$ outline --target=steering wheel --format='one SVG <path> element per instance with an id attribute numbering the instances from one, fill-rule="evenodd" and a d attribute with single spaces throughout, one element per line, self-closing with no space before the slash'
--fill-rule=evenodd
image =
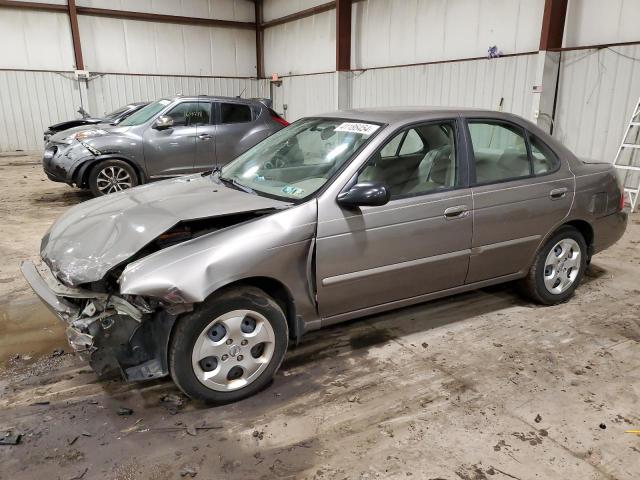
<path id="1" fill-rule="evenodd" d="M 264 164 L 264 168 L 266 169 L 281 168 L 285 167 L 286 163 L 284 159 L 279 156 L 275 156 L 272 161 L 269 161 Z"/>

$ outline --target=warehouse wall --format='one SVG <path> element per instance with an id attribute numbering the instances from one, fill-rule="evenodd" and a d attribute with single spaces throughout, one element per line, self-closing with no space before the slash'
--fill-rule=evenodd
<path id="1" fill-rule="evenodd" d="M 569 0 L 568 4 L 563 46 L 568 47 L 584 46 L 620 42 L 635 42 L 640 40 L 640 2 L 636 0 Z"/>
<path id="2" fill-rule="evenodd" d="M 533 84 L 536 70 L 537 55 L 534 54 L 488 60 L 476 60 L 450 63 L 432 64 L 361 71 L 354 74 L 352 94 L 353 107 L 406 105 L 458 106 L 498 110 L 502 99 L 503 110 L 526 116 L 530 116 L 533 94 L 531 89 L 524 86 Z"/>
<path id="3" fill-rule="evenodd" d="M 353 3 L 352 26 L 352 77 L 349 83 L 350 106 L 356 107 L 407 105 L 459 106 L 497 109 L 503 97 L 503 109 L 533 120 L 537 63 L 537 51 L 539 42 L 544 0 L 367 0 Z M 640 95 L 640 46 L 619 46 L 597 50 L 577 50 L 562 53 L 561 67 L 554 134 L 579 155 L 612 162 L 634 103 Z M 278 38 L 280 43 L 265 43 L 265 57 L 278 59 L 266 63 L 268 73 L 275 72 L 285 76 L 281 87 L 275 87 L 274 105 L 281 110 L 286 105 L 286 117 L 291 121 L 304 116 L 337 109 L 336 73 L 313 74 L 335 69 L 335 43 L 331 37 L 321 42 L 330 23 L 335 24 L 335 12 L 331 11 L 307 19 L 267 29 L 265 34 Z M 564 46 L 577 47 L 603 43 L 639 41 L 640 2 L 636 0 L 569 0 Z M 289 14 L 324 2 L 309 0 L 265 0 L 265 20 Z M 485 55 L 488 47 L 496 44 L 503 53 L 519 55 L 495 59 L 463 60 Z M 306 38 L 317 38 L 314 53 L 297 55 Z M 307 21 L 304 32 L 290 25 Z M 315 54 L 322 47 L 332 58 Z M 463 59 L 452 63 L 433 63 Z M 385 68 L 399 63 L 408 65 Z"/>
<path id="4" fill-rule="evenodd" d="M 0 45 L 3 45 L 0 57 L 0 69 L 30 69 L 53 70 L 68 70 L 73 69 L 74 59 L 69 20 L 66 13 L 58 13 L 34 11 L 27 11 L 15 9 L 3 9 L 0 13 Z"/>
<path id="5" fill-rule="evenodd" d="M 538 51 L 544 0 L 369 0 L 353 4 L 352 21 L 352 68 L 366 68 L 382 66 L 428 62 L 485 56 L 489 47 L 496 45 L 505 54 Z"/>
<path id="6" fill-rule="evenodd" d="M 335 9 L 309 17 L 269 28 L 264 31 L 264 68 L 267 75 L 277 72 L 280 76 L 287 75 L 335 71 Z M 313 5 L 313 0 L 306 0 L 305 5 Z M 282 9 L 283 13 L 289 9 Z M 266 2 L 265 7 L 271 3 Z"/>
<path id="7" fill-rule="evenodd" d="M 636 102 L 640 96 L 640 44 L 599 49 L 568 51 L 562 53 L 560 77 L 554 135 L 579 156 L 612 162 L 619 146 Z"/>
<path id="8" fill-rule="evenodd" d="M 32 11 L 4 8 L 0 10 L 0 45 L 5 45 L 0 56 L 0 151 L 42 149 L 42 132 L 47 126 L 60 121 L 79 117 L 77 110 L 81 105 L 93 115 L 101 115 L 131 101 L 150 100 L 177 94 L 202 94 L 258 96 L 269 96 L 268 82 L 249 77 L 256 77 L 255 31 L 250 29 L 185 25 L 79 15 L 78 19 L 85 69 L 92 72 L 92 79 L 86 82 L 74 80 L 75 65 L 69 19 L 66 13 Z M 254 22 L 254 2 L 247 0 L 75 0 L 78 6 L 105 8 L 247 22 Z M 65 5 L 67 0 L 42 0 L 48 3 Z"/>

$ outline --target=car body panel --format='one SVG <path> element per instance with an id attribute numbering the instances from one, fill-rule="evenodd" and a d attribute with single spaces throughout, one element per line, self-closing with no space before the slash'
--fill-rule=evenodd
<path id="1" fill-rule="evenodd" d="M 253 118 L 252 122 L 240 123 L 222 123 L 220 113 L 220 101 L 216 105 L 217 112 L 216 141 L 215 147 L 216 155 L 216 164 L 219 168 L 243 153 L 251 147 L 263 140 L 272 133 L 272 123 L 267 108 L 253 108 L 252 111 Z M 223 103 L 235 103 L 229 99 Z"/>
<path id="2" fill-rule="evenodd" d="M 380 124 L 378 131 L 316 193 L 298 201 L 284 201 L 233 189 L 212 176 L 195 175 L 145 186 L 90 201 L 68 211 L 44 237 L 41 255 L 59 280 L 74 288 L 96 284 L 117 266 L 123 269 L 113 287 L 113 297 L 136 303 L 138 309 L 154 304 L 146 318 L 156 319 L 186 311 L 225 288 L 244 281 L 257 285 L 280 285 L 287 296 L 279 299 L 289 321 L 301 326 L 289 330 L 299 333 L 345 320 L 524 277 L 541 246 L 561 225 L 570 224 L 582 231 L 592 254 L 610 246 L 623 235 L 628 215 L 620 208 L 621 189 L 611 164 L 585 164 L 554 139 L 526 120 L 504 113 L 451 109 L 372 109 L 330 113 L 326 117 Z M 344 208 L 337 201 L 338 195 L 351 186 L 366 162 L 397 132 L 416 123 L 454 119 L 460 125 L 473 116 L 507 119 L 543 140 L 559 157 L 560 167 L 553 173 L 488 185 L 476 185 L 472 164 L 473 154 L 467 137 L 463 135 L 457 145 L 458 163 L 462 177 L 458 189 L 440 190 L 395 200 L 377 207 Z M 223 218 L 243 211 L 257 214 L 174 245 L 141 254 L 144 248 L 169 229 L 186 220 Z M 64 294 L 49 295 L 33 268 L 28 267 L 25 274 L 43 300 L 53 307 L 66 298 Z M 461 205 L 468 207 L 468 213 L 456 220 L 445 220 L 444 209 Z M 568 190 L 555 201 L 548 195 L 557 187 Z M 152 377 L 168 373 L 160 368 Z"/>
<path id="3" fill-rule="evenodd" d="M 228 215 L 259 210 L 285 208 L 287 203 L 237 191 L 215 183 L 210 178 L 198 174 L 148 185 L 115 194 L 86 201 L 68 210 L 51 228 L 43 240 L 41 255 L 56 274 L 69 285 L 77 285 L 100 280 L 112 268 L 128 259 L 146 245 L 180 221 Z"/>
<path id="4" fill-rule="evenodd" d="M 286 287 L 296 305 L 296 312 L 304 318 L 311 320 L 315 318 L 315 305 L 308 285 L 310 280 L 307 262 L 315 233 L 317 213 L 315 200 L 301 205 L 212 233 L 160 251 L 128 265 L 120 279 L 121 294 L 163 297 L 168 291 L 189 303 L 200 302 L 225 285 L 247 278 L 266 278 L 275 279 Z M 284 206 L 278 202 L 272 204 L 266 201 L 265 205 Z M 188 275 L 177 275 L 177 271 L 188 272 Z M 231 191 L 247 197 L 252 195 Z M 266 199 L 253 196 L 259 202 Z"/>
<path id="5" fill-rule="evenodd" d="M 353 212 L 322 203 L 323 220 L 318 227 L 317 250 L 317 287 L 321 316 L 328 317 L 371 306 L 372 298 L 380 304 L 463 285 L 468 268 L 472 231 L 472 217 L 468 215 L 448 221 L 443 214 L 446 209 L 460 205 L 471 205 L 472 197 L 469 188 L 395 200 L 381 207 L 363 207 Z"/>

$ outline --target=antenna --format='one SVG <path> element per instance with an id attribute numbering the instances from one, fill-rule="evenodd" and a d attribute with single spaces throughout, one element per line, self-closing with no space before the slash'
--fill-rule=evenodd
<path id="1" fill-rule="evenodd" d="M 238 98 L 242 98 L 242 96 L 245 92 L 246 90 L 246 86 L 241 93 L 236 97 Z"/>

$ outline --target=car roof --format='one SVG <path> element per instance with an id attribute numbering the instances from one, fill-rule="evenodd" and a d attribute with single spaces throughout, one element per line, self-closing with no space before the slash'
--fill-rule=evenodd
<path id="1" fill-rule="evenodd" d="M 177 95 L 173 97 L 167 97 L 164 99 L 173 101 L 182 100 L 186 100 L 195 101 L 199 100 L 220 101 L 230 101 L 238 103 L 250 104 L 253 105 L 257 104 L 264 105 L 257 99 L 250 99 L 238 97 L 217 96 L 205 95 Z"/>
<path id="2" fill-rule="evenodd" d="M 330 117 L 389 124 L 396 123 L 408 123 L 414 121 L 418 121 L 429 120 L 444 117 L 467 116 L 497 118 L 522 121 L 522 117 L 508 113 L 482 109 L 417 106 L 415 107 L 379 107 L 352 109 L 329 112 L 319 115 L 313 115 L 313 117 Z"/>

